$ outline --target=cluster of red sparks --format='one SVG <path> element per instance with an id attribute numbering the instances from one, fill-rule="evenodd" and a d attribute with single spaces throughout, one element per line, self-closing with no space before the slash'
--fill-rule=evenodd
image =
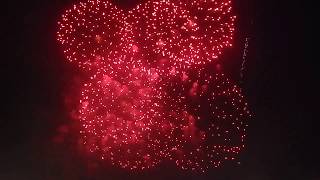
<path id="1" fill-rule="evenodd" d="M 179 168 L 205 172 L 209 167 L 218 167 L 226 160 L 234 160 L 244 145 L 246 122 L 250 115 L 247 105 L 239 87 L 233 84 L 221 72 L 214 72 L 206 65 L 217 58 L 222 52 L 223 48 L 232 46 L 235 16 L 231 13 L 231 0 L 152 0 L 144 4 L 139 5 L 129 12 L 124 12 L 105 0 L 90 0 L 76 4 L 65 12 L 59 22 L 58 39 L 68 60 L 76 63 L 90 75 L 90 80 L 82 86 L 79 110 L 79 118 L 82 126 L 80 131 L 84 144 L 90 152 L 96 152 L 101 158 L 109 161 L 113 164 L 126 169 L 146 169 L 154 167 L 165 159 L 173 160 Z"/>

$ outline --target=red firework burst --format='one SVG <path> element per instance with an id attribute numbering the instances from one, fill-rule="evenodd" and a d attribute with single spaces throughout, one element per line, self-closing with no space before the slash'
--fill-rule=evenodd
<path id="1" fill-rule="evenodd" d="M 204 65 L 216 59 L 221 53 L 223 48 L 232 46 L 235 16 L 231 13 L 231 2 L 227 0 L 189 0 L 183 1 L 153 0 L 141 5 L 126 13 L 106 1 L 94 0 L 89 0 L 75 5 L 64 13 L 59 23 L 58 39 L 68 60 L 76 63 L 90 73 L 91 79 L 82 86 L 79 110 L 81 127 L 80 131 L 84 143 L 90 152 L 94 152 L 113 164 L 126 169 L 144 169 L 154 167 L 165 159 L 173 160 L 180 168 L 204 171 L 211 167 L 218 167 L 226 160 L 234 160 L 244 145 L 246 121 L 250 116 L 247 105 L 239 87 L 233 84 L 222 74 L 210 72 Z"/>

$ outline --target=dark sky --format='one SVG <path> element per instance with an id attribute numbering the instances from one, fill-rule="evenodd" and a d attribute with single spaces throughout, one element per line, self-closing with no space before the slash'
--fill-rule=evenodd
<path id="1" fill-rule="evenodd" d="M 53 143 L 52 139 L 57 133 L 57 129 L 62 126 L 71 124 L 64 101 L 64 94 L 72 84 L 74 78 L 78 73 L 65 60 L 55 38 L 57 18 L 67 6 L 77 1 L 75 0 L 31 0 L 22 2 L 17 0 L 12 0 L 3 7 L 5 14 L 1 29 L 1 38 L 4 52 L 1 69 L 3 81 L 1 81 L 4 99 L 0 130 L 0 180 L 40 180 L 143 179 L 205 179 L 228 180 L 275 180 L 279 179 L 320 180 L 319 136 L 316 110 L 318 109 L 315 67 L 316 56 L 310 59 L 306 52 L 308 41 L 306 36 L 310 31 L 306 28 L 305 5 L 300 1 L 288 1 L 264 0 L 258 1 L 248 0 L 234 1 L 234 8 L 238 18 L 235 47 L 227 50 L 221 58 L 224 70 L 234 81 L 239 82 L 239 73 L 245 37 L 250 37 L 249 50 L 244 79 L 244 83 L 240 84 L 254 113 L 254 117 L 249 124 L 247 146 L 240 157 L 241 165 L 228 164 L 223 168 L 211 171 L 206 174 L 200 175 L 179 171 L 170 166 L 163 166 L 153 171 L 140 174 L 129 173 L 103 165 L 97 164 L 73 152 L 75 144 L 72 139 L 60 144 Z M 116 4 L 128 8 L 133 7 L 139 1 L 117 0 Z"/>

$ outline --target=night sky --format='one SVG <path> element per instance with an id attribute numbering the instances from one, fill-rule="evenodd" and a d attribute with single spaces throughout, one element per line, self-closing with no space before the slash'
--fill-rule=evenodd
<path id="1" fill-rule="evenodd" d="M 229 163 L 222 167 L 201 175 L 176 169 L 174 165 L 165 163 L 157 169 L 141 173 L 132 173 L 117 169 L 95 161 L 94 158 L 86 158 L 76 151 L 75 132 L 68 130 L 63 143 L 56 143 L 54 139 L 59 132 L 63 131 L 62 127 L 75 125 L 68 115 L 68 110 L 65 106 L 65 94 L 70 88 L 80 73 L 71 65 L 67 63 L 56 40 L 57 20 L 63 10 L 78 0 L 32 0 L 21 2 L 17 0 L 13 0 L 5 4 L 1 32 L 1 39 L 3 47 L 1 66 L 2 79 L 1 84 L 3 92 L 2 113 L 0 129 L 0 180 L 57 180 L 134 179 L 205 179 L 228 180 L 274 180 L 281 179 L 320 180 L 319 149 L 318 115 L 316 111 L 318 107 L 315 68 L 316 57 L 310 58 L 306 55 L 308 40 L 305 36 L 308 32 L 305 19 L 306 10 L 303 3 L 296 1 L 288 1 L 264 0 L 260 1 L 246 0 L 233 0 L 235 12 L 238 18 L 236 28 L 234 47 L 226 50 L 220 58 L 224 72 L 233 80 L 242 87 L 255 117 L 249 123 L 247 145 L 241 154 L 240 159 L 241 164 Z M 240 83 L 240 71 L 242 60 L 242 53 L 246 36 L 250 37 L 247 60 L 245 67 L 243 83 Z M 114 0 L 115 4 L 126 9 L 134 7 L 140 0 Z"/>

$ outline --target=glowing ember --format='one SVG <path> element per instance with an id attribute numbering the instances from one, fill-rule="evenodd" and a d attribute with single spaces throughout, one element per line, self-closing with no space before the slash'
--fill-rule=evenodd
<path id="1" fill-rule="evenodd" d="M 113 63 L 114 59 L 122 57 L 129 51 L 129 44 L 133 44 L 130 40 L 132 36 L 129 31 L 130 27 L 125 21 L 125 17 L 122 11 L 107 1 L 89 0 L 90 1 L 78 3 L 64 13 L 61 19 L 58 23 L 59 25 L 59 29 L 57 34 L 57 38 L 61 45 L 68 60 L 77 62 L 79 66 L 87 69 L 91 69 L 94 61 L 98 55 L 105 61 L 109 63 Z"/>
<path id="2" fill-rule="evenodd" d="M 135 76 L 127 76 L 124 81 L 120 81 L 115 77 L 111 77 L 105 74 L 98 74 L 92 79 L 90 83 L 84 85 L 81 95 L 80 119 L 83 127 L 81 132 L 83 136 L 85 144 L 91 152 L 100 152 L 103 159 L 108 159 L 114 164 L 118 165 L 124 168 L 134 169 L 138 168 L 141 169 L 153 167 L 160 162 L 164 155 L 160 153 L 163 146 L 159 140 L 162 135 L 153 129 L 160 129 L 162 116 L 159 112 L 161 108 L 156 102 L 161 94 L 154 88 L 148 79 L 149 76 L 142 73 L 136 73 Z"/>
<path id="3" fill-rule="evenodd" d="M 180 70 L 188 68 L 191 65 L 201 60 L 199 54 L 201 45 L 200 36 L 197 36 L 198 26 L 188 26 L 188 23 L 193 19 L 189 14 L 189 12 L 169 1 L 161 1 L 150 1 L 142 5 L 138 5 L 136 8 L 129 12 L 127 21 L 132 25 L 135 43 L 141 50 L 136 56 L 141 57 L 146 66 L 156 68 L 161 73 L 165 74 L 170 70 L 172 66 Z M 164 66 L 158 66 L 163 62 Z M 163 59 L 167 60 L 165 64 Z"/>
<path id="4" fill-rule="evenodd" d="M 232 11 L 231 0 L 177 0 L 182 8 L 183 7 L 190 12 L 190 16 L 194 17 L 195 20 L 190 22 L 190 25 L 197 25 L 199 28 L 199 34 L 201 34 L 202 44 L 201 54 L 201 58 L 203 62 L 207 62 L 217 58 L 222 52 L 225 47 L 232 47 L 234 28 L 234 23 L 236 16 L 233 15 Z"/>
<path id="5" fill-rule="evenodd" d="M 164 109 L 170 115 L 165 119 L 173 124 L 168 144 L 172 145 L 171 159 L 175 161 L 177 165 L 183 169 L 188 169 L 200 171 L 204 171 L 211 167 L 218 167 L 224 160 L 233 160 L 239 152 L 244 146 L 245 131 L 247 119 L 251 116 L 244 98 L 241 94 L 240 88 L 231 83 L 223 74 L 208 73 L 202 70 L 198 72 L 188 73 L 188 80 L 183 81 L 178 77 L 167 82 L 163 85 L 166 95 L 162 97 L 164 104 Z"/>

